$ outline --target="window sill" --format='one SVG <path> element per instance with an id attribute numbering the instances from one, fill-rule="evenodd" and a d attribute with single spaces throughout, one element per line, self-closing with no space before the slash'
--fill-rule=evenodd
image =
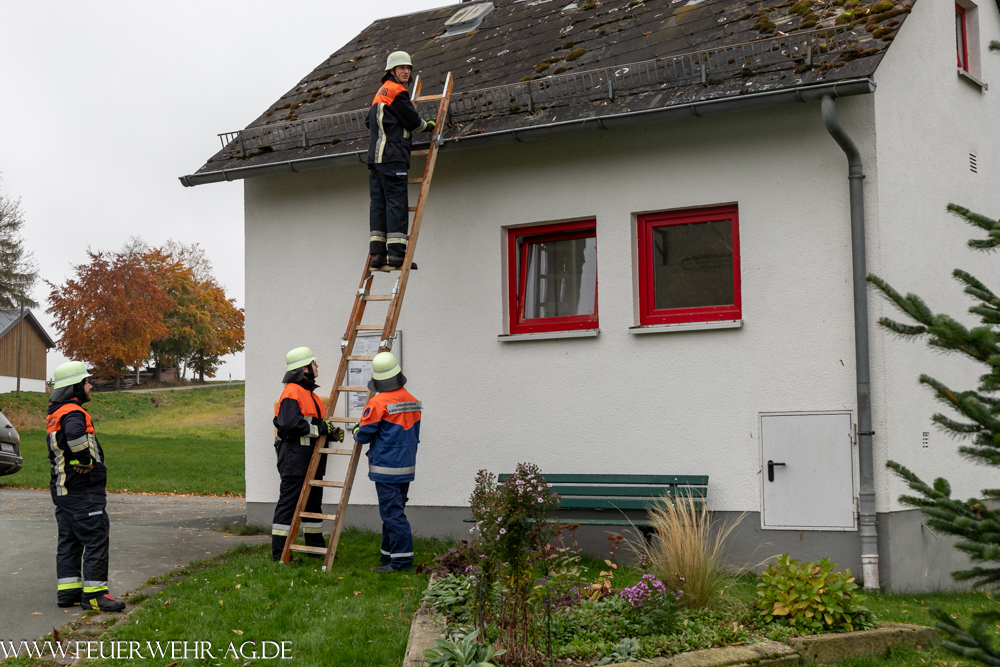
<path id="1" fill-rule="evenodd" d="M 629 328 L 629 333 L 634 334 L 642 334 L 663 333 L 720 329 L 742 328 L 743 319 L 738 320 L 730 320 L 657 325 L 652 325 L 633 327 Z"/>
<path id="2" fill-rule="evenodd" d="M 988 90 L 988 84 L 985 83 L 972 75 L 968 72 L 958 67 L 957 72 L 959 77 L 966 79 L 983 90 L 984 92 Z"/>
<path id="3" fill-rule="evenodd" d="M 503 342 L 516 342 L 538 340 L 563 339 L 573 338 L 596 337 L 600 331 L 599 329 L 592 329 L 588 330 L 562 331 L 517 334 L 502 334 L 497 336 L 498 341 Z"/>

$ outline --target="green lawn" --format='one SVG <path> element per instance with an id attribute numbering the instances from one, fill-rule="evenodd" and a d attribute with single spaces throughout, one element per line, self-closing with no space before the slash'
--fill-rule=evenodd
<path id="1" fill-rule="evenodd" d="M 402 663 L 412 618 L 427 584 L 427 576 L 410 573 L 376 574 L 371 569 L 379 563 L 380 534 L 347 528 L 343 533 L 332 573 L 320 572 L 321 560 L 308 558 L 301 564 L 281 565 L 270 560 L 270 545 L 242 546 L 211 560 L 189 566 L 180 572 L 191 576 L 170 582 L 161 593 L 141 603 L 128 622 L 111 628 L 104 641 L 166 642 L 172 640 L 211 641 L 217 660 L 180 660 L 179 665 L 228 664 L 250 664 L 242 658 L 238 662 L 220 657 L 233 641 L 237 649 L 246 642 L 287 642 L 295 665 L 341 665 L 355 667 L 397 665 Z M 438 540 L 415 539 L 417 563 L 428 561 L 449 546 Z M 160 659 L 136 664 L 164 664 L 174 660 Z M 4 662 L 12 666 L 31 664 L 20 659 Z M 101 664 L 132 664 L 127 661 L 101 661 Z M 248 643 L 243 650 L 249 656 L 254 647 Z"/>
<path id="2" fill-rule="evenodd" d="M 92 417 L 109 468 L 108 489 L 114 491 L 199 494 L 206 495 L 245 494 L 244 461 L 244 386 L 223 387 L 143 394 L 121 392 L 95 393 L 92 401 L 86 406 Z M 47 394 L 26 392 L 18 396 L 11 394 L 0 395 L 0 408 L 19 430 L 24 467 L 16 475 L 0 477 L 0 487 L 47 488 L 50 476 L 44 422 Z"/>

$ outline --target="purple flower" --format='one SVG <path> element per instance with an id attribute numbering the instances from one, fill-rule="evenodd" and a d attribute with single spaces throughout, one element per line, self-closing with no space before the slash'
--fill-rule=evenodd
<path id="1" fill-rule="evenodd" d="M 538 499 L 537 497 L 537 502 L 540 503 L 544 502 L 543 498 L 539 497 Z"/>
<path id="2" fill-rule="evenodd" d="M 499 532 L 500 535 L 502 535 L 506 534 L 506 530 L 505 528 L 501 528 Z"/>

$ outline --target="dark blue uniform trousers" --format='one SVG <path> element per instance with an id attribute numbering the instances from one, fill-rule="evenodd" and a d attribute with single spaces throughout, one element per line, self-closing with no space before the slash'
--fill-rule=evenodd
<path id="1" fill-rule="evenodd" d="M 383 522 L 381 552 L 381 565 L 391 564 L 394 569 L 409 569 L 412 565 L 414 558 L 411 528 L 405 513 L 409 483 L 389 483 L 375 482 L 379 505 L 380 516 Z"/>
<path id="2" fill-rule="evenodd" d="M 392 162 L 369 166 L 370 204 L 370 254 L 402 256 L 406 253 L 408 222 L 408 186 L 407 165 L 403 162 Z"/>
<path id="3" fill-rule="evenodd" d="M 92 599 L 107 592 L 109 560 L 109 536 L 110 528 L 109 517 L 106 511 L 106 496 L 102 494 L 62 495 L 54 498 L 55 513 L 58 529 L 58 542 L 56 560 L 58 587 L 58 602 L 70 605 L 83 599 Z"/>

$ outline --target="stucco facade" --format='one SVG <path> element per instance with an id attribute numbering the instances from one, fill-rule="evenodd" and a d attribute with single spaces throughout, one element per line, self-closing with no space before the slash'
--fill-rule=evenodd
<path id="1" fill-rule="evenodd" d="M 787 551 L 810 558 L 839 553 L 841 564 L 860 571 L 857 531 L 796 534 L 760 530 L 761 489 L 760 412 L 855 411 L 854 334 L 847 166 L 844 154 L 824 129 L 817 102 L 475 150 L 448 150 L 440 155 L 402 316 L 404 368 L 410 391 L 424 402 L 417 477 L 409 492 L 416 530 L 458 536 L 476 470 L 510 471 L 518 461 L 536 462 L 544 472 L 709 474 L 709 507 L 723 513 L 749 512 L 737 534 L 736 559 L 769 542 L 754 558 Z M 838 101 L 839 120 L 860 147 L 865 162 L 868 268 L 904 291 L 918 292 L 937 310 L 960 315 L 966 306 L 947 272 L 960 265 L 989 282 L 996 275 L 995 260 L 964 247 L 973 230 L 944 212 L 952 200 L 988 214 L 1000 211 L 996 161 L 1000 151 L 996 92 L 984 92 L 956 76 L 946 6 L 919 4 L 876 73 L 877 93 Z M 319 357 L 321 394 L 328 392 L 367 245 L 368 171 L 361 165 L 292 175 L 251 178 L 246 184 L 247 499 L 251 520 L 268 523 L 278 487 L 271 422 L 287 349 L 309 344 Z M 896 312 L 873 292 L 870 297 L 876 495 L 885 585 L 898 589 L 943 586 L 954 557 L 944 542 L 928 536 L 896 500 L 904 487 L 883 465 L 896 459 L 927 478 L 946 475 L 961 498 L 990 484 L 990 474 L 958 459 L 954 442 L 932 428 L 929 417 L 939 407 L 915 379 L 923 371 L 961 388 L 975 383 L 977 367 L 886 334 L 874 322 Z M 634 336 L 628 329 L 637 325 L 636 220 L 642 213 L 723 204 L 739 205 L 742 327 Z M 506 343 L 506 227 L 581 219 L 596 220 L 600 333 L 595 337 Z M 375 494 L 362 469 L 352 495 L 352 521 L 372 524 Z M 984 3 L 979 14 L 981 47 L 1000 36 L 997 7 Z M 982 78 L 1000 83 L 1000 57 L 983 56 Z M 969 172 L 969 151 L 977 152 L 979 173 Z M 343 477 L 331 459 L 326 478 Z"/>

